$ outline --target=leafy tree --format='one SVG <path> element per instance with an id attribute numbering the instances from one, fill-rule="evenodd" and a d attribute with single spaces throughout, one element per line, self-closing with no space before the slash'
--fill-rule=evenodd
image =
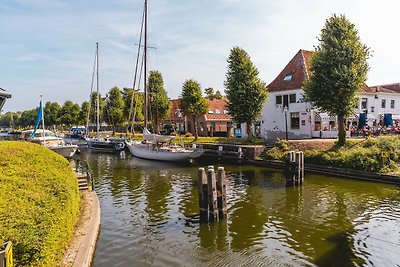
<path id="1" fill-rule="evenodd" d="M 208 99 L 214 99 L 212 98 L 218 99 L 222 99 L 223 96 L 222 95 L 220 91 L 218 89 L 215 93 L 214 90 L 212 87 L 207 87 L 209 88 L 205 88 L 205 92 L 207 100 Z"/>
<path id="2" fill-rule="evenodd" d="M 17 123 L 19 126 L 24 127 L 29 127 L 34 126 L 36 118 L 38 112 L 38 108 L 34 108 L 36 109 L 27 110 L 22 112 L 20 117 L 18 118 Z"/>
<path id="3" fill-rule="evenodd" d="M 88 115 L 90 107 L 90 103 L 88 101 L 84 101 L 81 105 L 80 113 L 79 118 L 79 124 L 86 126 L 86 125 L 88 122 Z"/>
<path id="4" fill-rule="evenodd" d="M 148 84 L 149 100 L 149 113 L 147 113 L 152 115 L 151 116 L 155 133 L 159 134 L 160 130 L 160 123 L 169 115 L 172 106 L 170 101 L 168 98 L 166 90 L 164 88 L 163 82 L 163 78 L 161 73 L 157 71 L 150 71 L 149 76 Z"/>
<path id="5" fill-rule="evenodd" d="M 137 91 L 130 88 L 124 88 L 122 94 L 123 92 L 123 97 L 125 105 L 124 106 L 124 116 L 127 123 L 127 130 L 126 128 L 127 133 L 129 132 L 129 128 L 130 124 L 134 121 L 143 121 L 144 118 L 143 113 L 143 98 L 142 94 Z M 133 133 L 133 128 L 131 129 Z M 131 116 L 131 118 L 128 117 Z M 133 123 L 132 126 L 133 127 Z"/>
<path id="6" fill-rule="evenodd" d="M 15 113 L 9 112 L 6 113 L 1 115 L 0 118 L 0 126 L 3 127 L 12 127 L 12 120 L 15 120 L 16 118 L 14 114 Z"/>
<path id="7" fill-rule="evenodd" d="M 61 118 L 61 123 L 68 126 L 77 125 L 79 122 L 80 111 L 80 107 L 78 104 L 74 104 L 73 102 L 68 100 L 68 101 L 65 102 L 61 109 L 61 115 L 60 120 Z"/>
<path id="8" fill-rule="evenodd" d="M 365 83 L 369 68 L 367 60 L 370 56 L 370 49 L 361 42 L 354 24 L 348 21 L 343 14 L 339 16 L 335 15 L 327 19 L 324 27 L 321 32 L 318 45 L 312 59 L 310 69 L 313 74 L 309 80 L 305 82 L 303 88 L 305 92 L 306 98 L 324 111 L 338 116 L 338 126 L 339 134 L 338 145 L 344 145 L 346 136 L 345 127 L 345 118 L 354 112 L 353 108 L 356 101 L 355 96 L 357 92 Z"/>
<path id="9" fill-rule="evenodd" d="M 44 107 L 44 111 L 45 123 L 46 127 L 59 125 L 58 124 L 60 123 L 60 116 L 61 106 L 56 102 L 46 102 L 45 106 Z"/>
<path id="10" fill-rule="evenodd" d="M 196 117 L 206 114 L 208 110 L 208 104 L 202 96 L 201 88 L 199 83 L 193 79 L 191 79 L 184 82 L 181 95 L 179 99 L 179 106 L 185 116 L 191 117 L 193 121 L 194 130 L 195 134 L 195 140 L 198 140 L 198 135 Z"/>
<path id="11" fill-rule="evenodd" d="M 115 126 L 122 123 L 124 120 L 124 103 L 121 91 L 118 87 L 112 87 L 114 88 L 110 89 L 106 103 L 106 121 L 113 126 L 113 136 L 115 133 Z"/>
<path id="12" fill-rule="evenodd" d="M 91 105 L 89 117 L 91 122 L 94 124 L 96 124 L 97 120 L 96 118 L 97 114 L 97 92 L 93 92 L 90 99 L 90 103 Z M 105 103 L 102 97 L 101 98 L 101 94 L 99 94 L 99 108 L 100 124 L 103 120 L 103 116 L 105 108 Z"/>
<path id="13" fill-rule="evenodd" d="M 248 141 L 252 138 L 251 126 L 259 117 L 264 103 L 268 96 L 266 84 L 257 77 L 259 73 L 257 69 L 253 64 L 249 56 L 242 48 L 234 47 L 231 51 L 231 53 L 227 60 L 228 64 L 228 70 L 226 76 L 226 80 L 224 84 L 226 88 L 226 93 L 228 100 L 228 108 L 230 113 L 234 118 L 237 123 L 247 123 L 247 131 Z"/>

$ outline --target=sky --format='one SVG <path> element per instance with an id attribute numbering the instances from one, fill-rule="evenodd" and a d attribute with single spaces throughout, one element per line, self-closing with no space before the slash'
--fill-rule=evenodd
<path id="1" fill-rule="evenodd" d="M 367 84 L 371 86 L 399 82 L 400 56 L 400 42 L 398 12 L 400 8 L 400 0 L 337 0 L 333 1 L 305 0 L 148 0 L 149 18 L 148 45 L 156 48 L 149 50 L 149 69 L 161 71 L 164 79 L 164 86 L 170 98 L 178 98 L 185 80 L 194 78 L 204 88 L 211 87 L 223 93 L 228 57 L 232 48 L 238 46 L 246 51 L 259 71 L 259 77 L 268 84 L 277 76 L 299 49 L 313 50 L 318 43 L 318 38 L 326 20 L 333 14 L 344 14 L 357 28 L 362 42 L 372 49 L 372 56 L 369 60 L 370 67 Z M 96 42 L 99 42 L 99 90 L 103 96 L 113 87 L 132 87 L 141 19 L 144 0 L 0 0 L 0 87 L 12 93 L 12 98 L 8 100 L 3 108 L 3 112 L 25 110 L 37 107 L 42 94 L 44 100 L 63 104 L 67 99 L 79 104 L 89 99 Z"/>

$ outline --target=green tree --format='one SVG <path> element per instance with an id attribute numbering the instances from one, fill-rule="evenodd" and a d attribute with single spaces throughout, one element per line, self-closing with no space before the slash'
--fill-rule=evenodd
<path id="1" fill-rule="evenodd" d="M 80 110 L 80 106 L 77 104 L 75 104 L 71 101 L 67 100 L 61 108 L 61 117 L 60 115 L 61 123 L 64 125 L 68 126 L 77 125 L 79 122 Z"/>
<path id="2" fill-rule="evenodd" d="M 179 106 L 182 111 L 184 115 L 192 118 L 194 128 L 195 136 L 195 140 L 199 139 L 198 138 L 198 132 L 197 127 L 198 129 L 196 118 L 198 116 L 205 115 L 208 110 L 208 105 L 202 95 L 201 88 L 199 83 L 193 79 L 191 79 L 184 82 L 181 95 L 179 99 Z"/>
<path id="3" fill-rule="evenodd" d="M 44 107 L 44 111 L 45 123 L 46 127 L 52 126 L 54 127 L 60 123 L 60 116 L 61 106 L 56 102 L 46 102 L 45 106 Z"/>
<path id="4" fill-rule="evenodd" d="M 124 121 L 124 103 L 122 95 L 122 93 L 118 87 L 112 87 L 114 88 L 110 89 L 106 103 L 106 122 L 112 125 L 113 127 L 113 136 L 115 133 L 115 129 L 116 125 L 121 125 Z"/>
<path id="5" fill-rule="evenodd" d="M 318 45 L 312 59 L 310 68 L 312 75 L 309 80 L 304 83 L 303 87 L 307 100 L 313 103 L 322 110 L 338 116 L 338 126 L 339 134 L 338 145 L 344 145 L 346 136 L 345 127 L 345 118 L 353 113 L 354 104 L 357 101 L 355 96 L 357 92 L 365 83 L 369 67 L 367 60 L 370 56 L 370 49 L 361 42 L 354 24 L 350 22 L 342 15 L 338 16 L 334 14 L 333 16 L 327 19 L 324 27 L 321 32 Z"/>
<path id="6" fill-rule="evenodd" d="M 223 96 L 222 95 L 220 91 L 218 89 L 215 93 L 214 90 L 212 87 L 207 87 L 209 88 L 205 88 L 205 92 L 207 100 L 208 99 L 214 99 L 212 98 L 218 99 L 222 99 Z"/>
<path id="7" fill-rule="evenodd" d="M 90 112 L 89 116 L 90 120 L 93 124 L 96 124 L 97 120 L 96 118 L 97 114 L 97 92 L 93 92 L 91 95 L 90 99 L 90 103 L 91 107 L 90 108 Z M 101 96 L 101 94 L 99 94 L 99 113 L 100 119 L 99 123 L 101 124 L 104 120 L 103 121 L 103 116 L 105 108 L 105 102 Z"/>
<path id="8" fill-rule="evenodd" d="M 132 122 L 143 121 L 144 118 L 143 113 L 143 97 L 141 93 L 131 88 L 124 88 L 122 94 L 123 92 L 123 97 L 125 105 L 124 106 L 124 116 L 127 123 L 126 130 L 127 134 L 129 131 L 129 127 L 132 126 L 131 131 L 134 132 L 133 126 Z M 128 117 L 131 116 L 130 118 Z"/>
<path id="9" fill-rule="evenodd" d="M 160 130 L 160 125 L 163 120 L 169 115 L 172 106 L 170 101 L 168 98 L 166 90 L 164 88 L 163 82 L 163 78 L 161 73 L 157 71 L 150 71 L 149 76 L 148 82 L 149 102 L 149 113 L 147 113 L 152 115 L 151 116 L 155 133 L 159 134 Z"/>
<path id="10" fill-rule="evenodd" d="M 217 90 L 214 95 L 215 98 L 218 99 L 222 99 L 223 97 L 223 96 L 219 90 Z"/>
<path id="11" fill-rule="evenodd" d="M 90 103 L 88 101 L 84 101 L 81 105 L 80 113 L 79 118 L 79 124 L 86 126 L 88 123 L 88 118 L 90 106 Z"/>
<path id="12" fill-rule="evenodd" d="M 228 101 L 228 108 L 230 113 L 237 123 L 246 123 L 248 140 L 252 139 L 251 125 L 259 118 L 264 102 L 267 100 L 268 94 L 265 83 L 258 78 L 259 71 L 253 64 L 249 56 L 242 48 L 234 47 L 231 51 L 231 53 L 227 60 L 228 64 L 228 70 L 226 76 L 226 80 L 224 84 L 226 88 L 226 93 Z"/>
<path id="13" fill-rule="evenodd" d="M 34 126 L 36 118 L 38 112 L 38 108 L 34 108 L 36 109 L 27 110 L 22 112 L 20 117 L 18 118 L 17 123 L 19 126 L 24 127 L 30 127 Z"/>

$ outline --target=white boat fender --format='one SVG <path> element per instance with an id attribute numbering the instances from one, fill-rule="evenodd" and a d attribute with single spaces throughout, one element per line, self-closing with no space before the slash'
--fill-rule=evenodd
<path id="1" fill-rule="evenodd" d="M 116 147 L 119 149 L 121 149 L 121 150 L 125 148 L 125 143 L 117 143 Z"/>

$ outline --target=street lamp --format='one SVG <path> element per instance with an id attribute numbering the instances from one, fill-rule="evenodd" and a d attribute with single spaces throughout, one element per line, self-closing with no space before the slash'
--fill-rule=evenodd
<path id="1" fill-rule="evenodd" d="M 288 109 L 287 106 L 284 106 L 284 109 L 283 109 L 285 117 L 285 132 L 286 142 L 288 139 L 288 130 L 287 117 L 287 113 Z"/>

